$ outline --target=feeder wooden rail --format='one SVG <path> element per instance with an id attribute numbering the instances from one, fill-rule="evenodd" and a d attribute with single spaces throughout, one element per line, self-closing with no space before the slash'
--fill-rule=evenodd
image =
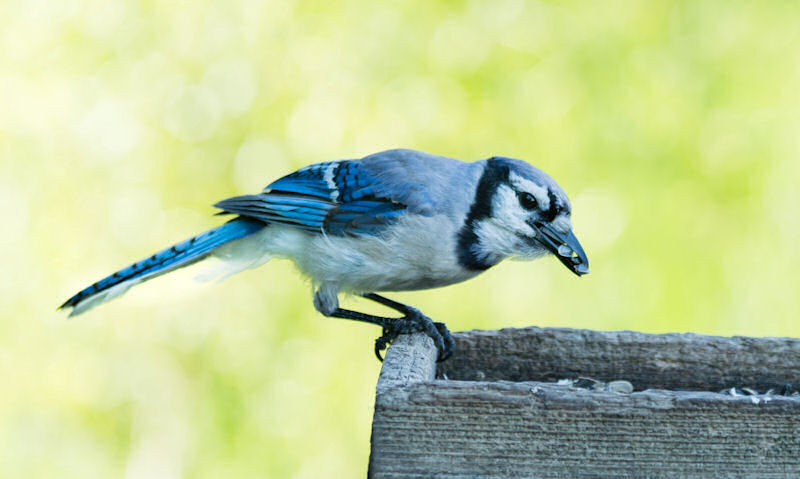
<path id="1" fill-rule="evenodd" d="M 800 397 L 789 395 L 729 395 L 718 391 L 731 388 L 747 388 L 762 393 L 771 388 L 783 392 L 800 385 L 800 340 L 784 338 L 715 337 L 692 334 L 652 334 L 561 329 L 524 328 L 493 331 L 472 331 L 455 334 L 458 349 L 452 358 L 436 367 L 433 341 L 421 334 L 399 337 L 387 351 L 377 387 L 369 471 L 371 478 L 779 478 L 800 478 Z M 636 390 L 630 394 L 593 390 L 555 383 L 559 380 L 580 377 L 601 381 L 628 380 Z"/>

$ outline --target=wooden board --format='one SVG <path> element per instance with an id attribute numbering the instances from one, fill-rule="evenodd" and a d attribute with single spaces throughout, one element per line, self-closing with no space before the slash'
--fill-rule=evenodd
<path id="1" fill-rule="evenodd" d="M 800 397 L 776 395 L 734 396 L 717 393 L 721 388 L 744 387 L 762 390 L 800 381 L 800 340 L 780 338 L 725 338 L 686 334 L 649 335 L 640 333 L 528 328 L 516 330 L 458 332 L 457 353 L 438 368 L 448 379 L 436 379 L 433 342 L 423 335 L 402 336 L 389 348 L 378 384 L 372 435 L 370 478 L 410 478 L 525 477 L 548 478 L 593 477 L 608 478 L 687 477 L 800 478 Z M 580 376 L 606 381 L 623 379 L 631 382 L 637 391 L 631 394 L 589 390 L 547 382 Z"/>

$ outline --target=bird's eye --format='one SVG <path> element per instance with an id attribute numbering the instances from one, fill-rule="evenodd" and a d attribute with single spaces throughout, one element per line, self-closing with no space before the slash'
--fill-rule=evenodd
<path id="1" fill-rule="evenodd" d="M 538 206 L 536 200 L 532 194 L 526 192 L 522 192 L 518 194 L 519 201 L 522 207 L 529 210 L 534 209 Z"/>

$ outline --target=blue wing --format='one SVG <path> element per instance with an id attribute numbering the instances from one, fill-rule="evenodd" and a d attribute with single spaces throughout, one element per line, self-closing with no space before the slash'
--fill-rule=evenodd
<path id="1" fill-rule="evenodd" d="M 285 224 L 310 232 L 343 235 L 375 234 L 405 212 L 406 205 L 381 195 L 378 179 L 364 167 L 360 161 L 343 160 L 310 165 L 273 182 L 261 194 L 239 196 L 224 200 L 214 205 L 226 212 L 257 219 L 264 222 Z"/>

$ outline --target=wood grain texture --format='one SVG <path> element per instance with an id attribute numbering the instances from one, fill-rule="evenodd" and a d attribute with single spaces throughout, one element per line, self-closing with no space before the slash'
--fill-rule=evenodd
<path id="1" fill-rule="evenodd" d="M 800 478 L 800 398 L 775 396 L 728 396 L 714 392 L 643 389 L 657 387 L 719 390 L 731 386 L 764 386 L 796 381 L 800 371 L 800 340 L 773 338 L 722 338 L 694 335 L 649 335 L 637 333 L 528 328 L 520 330 L 458 332 L 456 354 L 439 368 L 450 380 L 432 380 L 422 375 L 405 374 L 403 381 L 378 386 L 373 424 L 370 478 L 505 478 L 520 477 L 543 478 L 687 478 Z M 532 380 L 587 376 L 602 380 L 625 379 L 632 381 L 639 392 L 628 394 L 588 390 Z M 393 356 L 391 345 L 383 369 L 396 369 L 408 354 L 434 364 L 435 352 L 431 341 L 396 343 L 405 354 Z M 418 364 L 410 369 L 430 371 Z M 382 372 L 381 380 L 396 376 Z M 478 378 L 482 381 L 453 380 Z"/>
<path id="2" fill-rule="evenodd" d="M 378 382 L 378 393 L 385 389 L 403 386 L 423 381 L 433 380 L 435 376 L 437 352 L 432 339 L 424 334 L 416 334 L 412 335 L 401 335 L 392 343 L 386 354 L 384 365 L 381 370 Z"/>
<path id="3" fill-rule="evenodd" d="M 749 387 L 759 390 L 791 383 L 800 385 L 800 340 L 788 338 L 720 337 L 688 333 L 648 334 L 629 331 L 606 332 L 560 328 L 531 328 L 491 331 L 469 331 L 455 334 L 456 352 L 453 358 L 440 365 L 440 372 L 452 379 L 473 380 L 546 381 L 585 376 L 604 381 L 622 379 L 630 381 L 638 391 L 651 388 L 666 389 L 691 389 L 715 391 L 731 387 Z"/>

